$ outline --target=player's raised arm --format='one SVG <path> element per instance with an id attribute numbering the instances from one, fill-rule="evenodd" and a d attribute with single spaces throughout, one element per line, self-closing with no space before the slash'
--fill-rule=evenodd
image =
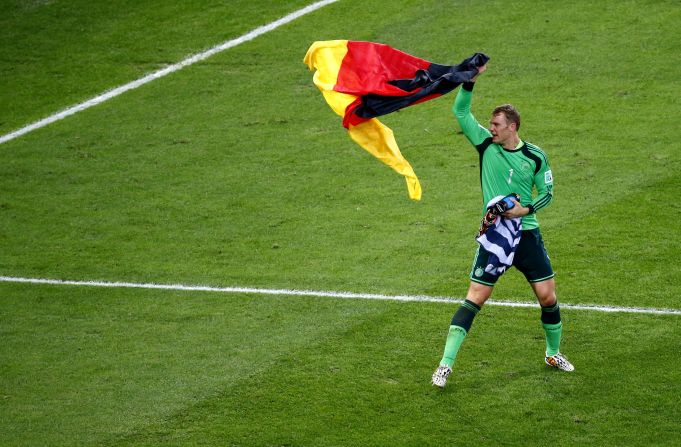
<path id="1" fill-rule="evenodd" d="M 472 93 L 475 82 L 479 75 L 486 71 L 487 67 L 486 64 L 478 68 L 478 73 L 471 82 L 464 83 L 458 91 L 452 110 L 464 134 L 472 144 L 476 147 L 486 139 L 492 136 L 487 128 L 483 126 L 476 120 L 471 111 Z"/>

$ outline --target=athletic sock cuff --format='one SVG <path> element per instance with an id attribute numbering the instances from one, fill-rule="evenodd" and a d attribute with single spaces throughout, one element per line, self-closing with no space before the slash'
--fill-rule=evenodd
<path id="1" fill-rule="evenodd" d="M 465 307 L 477 315 L 477 314 L 481 309 L 482 308 L 475 303 L 467 299 L 461 304 Z"/>
<path id="2" fill-rule="evenodd" d="M 458 309 L 454 315 L 451 322 L 451 326 L 457 326 L 463 329 L 466 333 L 469 332 L 473 321 L 481 307 L 466 299 Z"/>
<path id="3" fill-rule="evenodd" d="M 557 301 L 553 306 L 545 307 L 541 307 L 541 319 L 542 323 L 546 324 L 553 325 L 557 324 L 561 322 L 560 309 Z"/>
<path id="4" fill-rule="evenodd" d="M 555 305 L 547 306 L 541 306 L 542 311 L 550 312 L 554 312 L 558 310 L 559 310 L 559 305 L 557 301 L 553 304 Z"/>

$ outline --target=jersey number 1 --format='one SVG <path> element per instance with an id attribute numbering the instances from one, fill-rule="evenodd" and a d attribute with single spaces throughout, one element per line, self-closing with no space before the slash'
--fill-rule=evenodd
<path id="1" fill-rule="evenodd" d="M 513 169 L 510 169 L 509 171 L 508 184 L 511 184 L 513 173 L 514 172 Z"/>

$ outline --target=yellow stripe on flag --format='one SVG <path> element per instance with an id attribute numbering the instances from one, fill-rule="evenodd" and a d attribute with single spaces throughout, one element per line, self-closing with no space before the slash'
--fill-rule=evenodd
<path id="1" fill-rule="evenodd" d="M 346 109 L 348 105 L 355 101 L 356 96 L 334 91 L 341 65 L 344 58 L 347 53 L 347 40 L 336 40 L 332 41 L 325 41 L 313 42 L 305 56 L 304 61 L 308 66 L 310 70 L 317 70 L 314 75 L 313 80 L 314 84 L 319 88 L 327 102 L 335 113 L 343 117 Z"/>
<path id="2" fill-rule="evenodd" d="M 377 158 L 400 174 L 404 176 L 406 181 L 410 198 L 414 200 L 420 200 L 422 192 L 420 184 L 411 166 L 402 155 L 396 142 L 392 130 L 375 118 L 355 126 L 351 125 L 348 131 L 351 138 L 362 147 Z"/>

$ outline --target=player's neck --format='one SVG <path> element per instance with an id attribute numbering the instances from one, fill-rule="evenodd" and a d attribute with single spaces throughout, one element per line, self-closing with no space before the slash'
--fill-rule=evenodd
<path id="1" fill-rule="evenodd" d="M 507 141 L 503 142 L 502 147 L 505 149 L 509 150 L 513 150 L 517 149 L 520 144 L 521 140 L 517 134 L 513 135 L 515 136 L 510 137 Z"/>

